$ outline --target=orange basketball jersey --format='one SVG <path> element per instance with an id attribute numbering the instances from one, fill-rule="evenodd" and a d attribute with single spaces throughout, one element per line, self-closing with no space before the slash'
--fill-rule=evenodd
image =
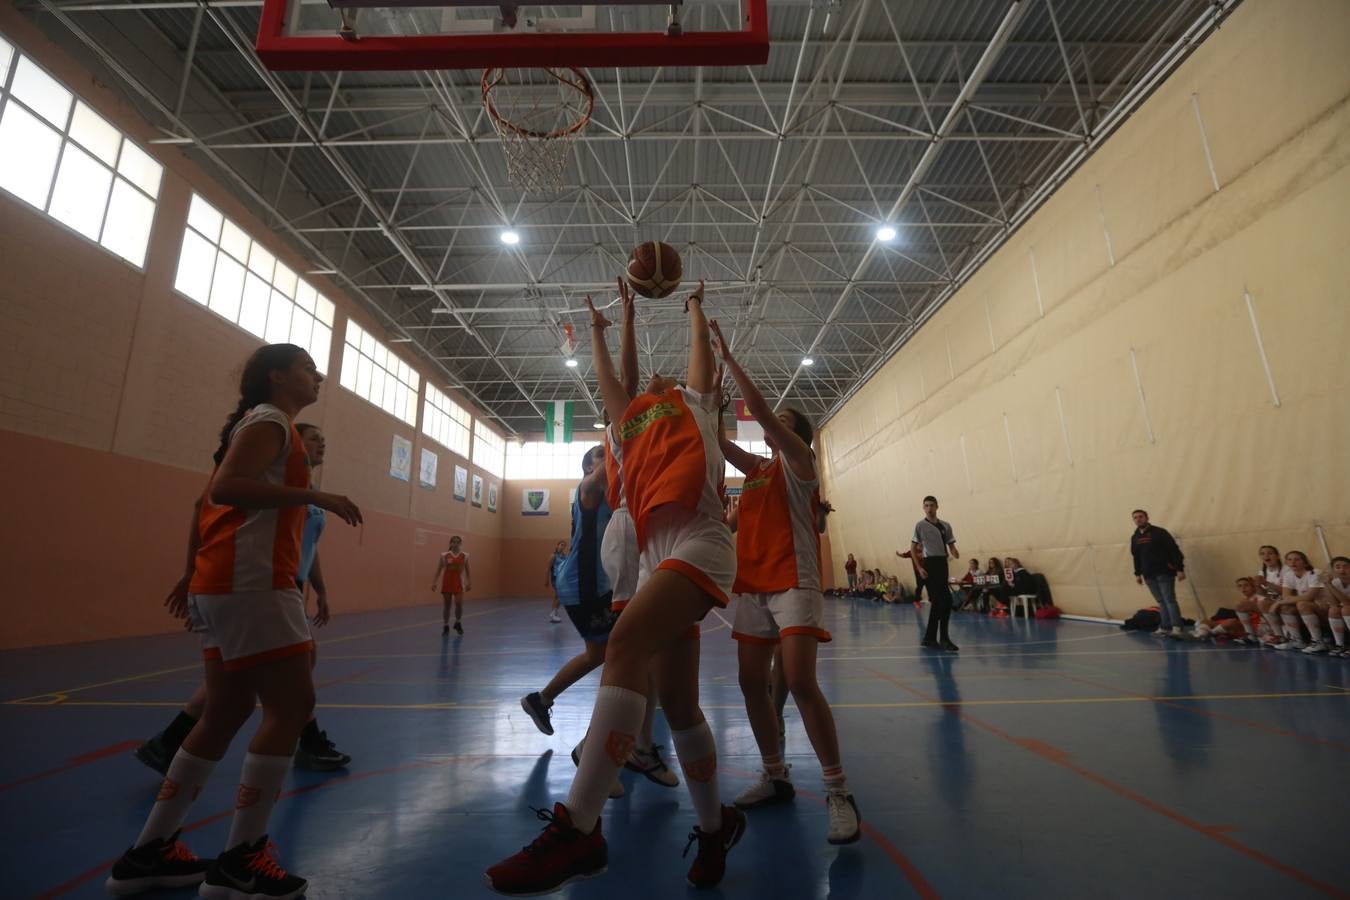
<path id="1" fill-rule="evenodd" d="M 468 555 L 462 551 L 456 555 L 448 552 L 442 554 L 445 565 L 441 588 L 441 593 L 463 593 L 462 575 Z"/>
<path id="2" fill-rule="evenodd" d="M 733 590 L 738 593 L 778 593 L 794 588 L 821 590 L 820 539 L 815 526 L 819 508 L 818 480 L 802 481 L 778 455 L 771 460 L 762 459 L 745 478 L 739 503 L 739 525 L 737 533 L 737 575 Z"/>
<path id="3" fill-rule="evenodd" d="M 634 523 L 640 549 L 646 547 L 646 523 L 648 515 L 660 506 L 673 503 L 691 510 L 697 510 L 715 519 L 720 518 L 721 507 L 716 494 L 716 485 L 722 477 L 725 462 L 715 435 L 715 414 L 711 409 L 712 398 L 679 386 L 659 394 L 642 393 L 630 403 L 619 426 L 622 455 L 621 466 L 624 495 Z"/>
<path id="4" fill-rule="evenodd" d="M 209 482 L 198 517 L 199 544 L 189 591 L 199 594 L 221 594 L 263 590 L 293 589 L 300 561 L 303 525 L 307 511 L 306 505 L 273 509 L 247 509 L 211 503 Z M 263 474 L 263 480 L 270 484 L 309 488 L 311 476 L 308 459 L 299 434 L 285 413 L 270 404 L 261 404 L 244 414 L 231 432 L 230 441 L 244 428 L 263 423 L 272 423 L 284 429 L 285 437 L 282 449 Z"/>

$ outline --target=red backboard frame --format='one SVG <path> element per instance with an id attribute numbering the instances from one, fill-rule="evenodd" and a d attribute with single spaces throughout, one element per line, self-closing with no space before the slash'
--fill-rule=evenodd
<path id="1" fill-rule="evenodd" d="M 270 69 L 328 71 L 355 70 L 472 69 L 495 67 L 638 67 L 763 65 L 769 52 L 767 0 L 747 0 L 745 28 L 726 32 L 687 32 L 678 36 L 657 32 L 587 34 L 583 33 L 369 36 L 352 42 L 337 36 L 294 36 L 285 34 L 288 6 L 300 0 L 264 0 L 255 48 L 261 61 Z"/>

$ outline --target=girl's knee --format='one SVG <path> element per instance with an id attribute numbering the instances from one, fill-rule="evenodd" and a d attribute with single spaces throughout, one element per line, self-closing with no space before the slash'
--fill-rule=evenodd
<path id="1" fill-rule="evenodd" d="M 1300 615 L 1308 615 L 1316 613 L 1316 607 L 1312 602 L 1306 601 L 1299 601 L 1297 604 L 1297 610 Z"/>

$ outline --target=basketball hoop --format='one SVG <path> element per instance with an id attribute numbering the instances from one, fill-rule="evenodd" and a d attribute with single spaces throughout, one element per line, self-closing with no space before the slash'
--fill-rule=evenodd
<path id="1" fill-rule="evenodd" d="M 594 103 L 591 86 L 579 70 L 570 68 L 489 68 L 484 71 L 481 82 L 483 105 L 500 140 L 510 183 L 529 193 L 555 194 L 564 187 L 568 157 L 573 142 L 590 121 Z"/>

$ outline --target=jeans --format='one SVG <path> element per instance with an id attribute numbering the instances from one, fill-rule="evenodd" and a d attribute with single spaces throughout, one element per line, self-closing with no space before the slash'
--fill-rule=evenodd
<path id="1" fill-rule="evenodd" d="M 1182 620 L 1175 594 L 1175 574 L 1170 573 L 1159 575 L 1144 575 L 1144 581 L 1158 606 L 1160 613 L 1160 629 L 1167 630 L 1182 627 Z"/>
<path id="2" fill-rule="evenodd" d="M 850 573 L 847 575 L 848 587 L 850 593 L 856 589 L 857 577 L 855 573 Z"/>

